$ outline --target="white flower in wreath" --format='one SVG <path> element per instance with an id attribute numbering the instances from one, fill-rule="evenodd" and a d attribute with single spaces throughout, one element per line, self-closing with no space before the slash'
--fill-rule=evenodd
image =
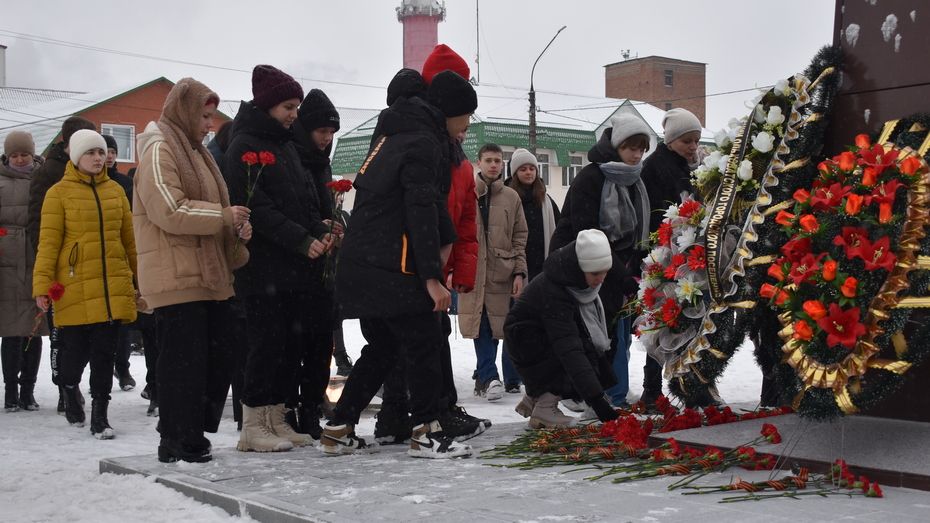
<path id="1" fill-rule="evenodd" d="M 700 185 L 704 184 L 712 171 L 707 166 L 702 164 L 698 166 L 698 168 L 694 170 L 692 174 L 692 178 Z"/>
<path id="2" fill-rule="evenodd" d="M 683 250 L 696 242 L 697 230 L 694 226 L 683 226 L 678 230 L 679 234 L 675 241 L 680 250 Z"/>
<path id="3" fill-rule="evenodd" d="M 787 79 L 779 79 L 776 83 L 773 90 L 776 94 L 786 96 L 790 95 L 790 85 Z"/>
<path id="4" fill-rule="evenodd" d="M 747 181 L 753 179 L 753 167 L 751 161 L 747 160 L 743 160 L 740 164 L 738 170 L 737 175 L 740 180 Z"/>
<path id="5" fill-rule="evenodd" d="M 715 150 L 703 159 L 703 164 L 706 168 L 711 169 L 717 168 L 720 160 L 723 156 L 721 152 Z"/>
<path id="6" fill-rule="evenodd" d="M 678 207 L 677 205 L 670 205 L 663 215 L 665 219 L 673 220 L 679 216 Z"/>
<path id="7" fill-rule="evenodd" d="M 752 147 L 762 153 L 769 153 L 774 147 L 775 137 L 766 131 L 762 131 L 755 136 L 752 140 Z"/>
<path id="8" fill-rule="evenodd" d="M 705 235 L 709 222 L 711 215 L 709 212 L 706 212 L 699 226 L 700 235 Z"/>
<path id="9" fill-rule="evenodd" d="M 672 254 L 670 248 L 663 246 L 659 246 L 654 248 L 644 260 L 644 263 L 649 264 L 657 263 L 665 265 Z"/>
<path id="10" fill-rule="evenodd" d="M 716 146 L 722 148 L 730 143 L 730 139 L 728 129 L 722 129 L 714 134 L 714 139 Z"/>
<path id="11" fill-rule="evenodd" d="M 683 277 L 678 280 L 675 292 L 678 299 L 692 304 L 697 296 L 702 296 L 702 283 L 694 280 L 694 275 L 688 275 Z"/>
<path id="12" fill-rule="evenodd" d="M 766 119 L 766 113 L 762 104 L 756 104 L 753 110 L 753 119 L 755 123 L 764 123 Z"/>
<path id="13" fill-rule="evenodd" d="M 771 106 L 766 117 L 766 125 L 776 126 L 781 125 L 785 120 L 785 116 L 783 115 L 781 107 L 777 106 Z"/>
<path id="14" fill-rule="evenodd" d="M 719 160 L 716 167 L 721 173 L 725 172 L 730 159 L 730 155 L 722 155 Z"/>

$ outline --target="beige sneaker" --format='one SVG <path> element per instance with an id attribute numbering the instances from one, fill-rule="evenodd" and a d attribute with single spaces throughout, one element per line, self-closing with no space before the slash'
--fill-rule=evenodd
<path id="1" fill-rule="evenodd" d="M 364 439 L 357 437 L 354 431 L 354 425 L 347 424 L 339 425 L 330 425 L 326 424 L 323 429 L 320 448 L 325 455 L 333 456 L 367 451 L 371 451 L 375 448 L 367 444 Z"/>
<path id="2" fill-rule="evenodd" d="M 277 436 L 268 424 L 266 411 L 269 406 L 251 408 L 243 404 L 242 408 L 243 424 L 237 448 L 240 451 L 271 452 L 286 451 L 294 447 L 291 441 Z"/>
<path id="3" fill-rule="evenodd" d="M 529 426 L 534 429 L 547 428 L 561 428 L 573 426 L 577 423 L 577 419 L 566 415 L 558 408 L 558 404 L 561 398 L 551 393 L 545 393 L 536 399 L 529 421 Z"/>
<path id="4" fill-rule="evenodd" d="M 296 447 L 301 447 L 314 444 L 313 438 L 309 435 L 296 432 L 285 420 L 285 405 L 284 403 L 266 407 L 267 424 L 278 437 L 288 440 Z"/>

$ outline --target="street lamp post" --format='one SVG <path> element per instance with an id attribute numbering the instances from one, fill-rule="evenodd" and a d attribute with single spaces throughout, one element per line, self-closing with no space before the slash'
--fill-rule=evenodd
<path id="1" fill-rule="evenodd" d="M 567 27 L 563 25 L 556 33 L 539 55 L 533 65 L 531 72 L 531 79 L 529 95 L 529 102 L 530 106 L 529 113 L 529 150 L 535 157 L 537 142 L 536 115 L 536 99 L 533 79 L 536 66 L 544 54 L 563 30 Z"/>

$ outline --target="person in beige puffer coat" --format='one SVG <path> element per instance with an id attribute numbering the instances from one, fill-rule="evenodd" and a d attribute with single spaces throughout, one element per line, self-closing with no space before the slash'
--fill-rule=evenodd
<path id="1" fill-rule="evenodd" d="M 475 181 L 478 204 L 478 232 L 479 247 L 475 287 L 472 292 L 460 295 L 458 308 L 460 329 L 464 337 L 474 339 L 477 360 L 475 394 L 493 402 L 502 398 L 504 390 L 496 365 L 498 341 L 504 337 L 503 324 L 513 299 L 519 298 L 527 273 L 527 267 L 525 250 L 528 234 L 521 198 L 517 192 L 502 183 L 503 153 L 497 144 L 487 144 L 479 150 L 479 172 Z M 521 382 L 506 353 L 501 360 L 506 383 Z"/>
<path id="2" fill-rule="evenodd" d="M 138 139 L 140 163 L 134 178 L 133 219 L 139 254 L 139 284 L 143 302 L 156 311 L 159 349 L 156 388 L 160 413 L 160 442 L 157 455 L 161 462 L 185 461 L 202 462 L 212 459 L 210 442 L 202 434 L 217 431 L 231 380 L 235 339 L 234 320 L 229 299 L 234 295 L 232 271 L 244 265 L 248 259 L 248 251 L 243 243 L 251 238 L 248 208 L 230 205 L 226 184 L 212 156 L 201 143 L 211 128 L 220 97 L 203 84 L 189 77 L 179 81 L 169 92 L 159 122 L 150 122 Z"/>

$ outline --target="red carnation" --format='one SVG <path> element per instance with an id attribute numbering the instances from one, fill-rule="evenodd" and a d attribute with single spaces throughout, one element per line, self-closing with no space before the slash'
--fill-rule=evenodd
<path id="1" fill-rule="evenodd" d="M 829 314 L 825 317 L 817 321 L 819 327 L 828 334 L 827 341 L 828 347 L 841 345 L 845 348 L 850 350 L 854 348 L 858 338 L 866 333 L 866 328 L 863 324 L 859 322 L 860 310 L 858 307 L 844 310 L 836 303 L 830 303 Z"/>
<path id="2" fill-rule="evenodd" d="M 51 284 L 48 290 L 48 294 L 49 298 L 53 301 L 57 301 L 61 299 L 65 291 L 65 287 L 61 283 L 56 281 Z"/>
<path id="3" fill-rule="evenodd" d="M 682 309 L 681 308 L 676 301 L 670 299 L 664 301 L 661 311 L 662 317 L 662 321 L 670 327 L 676 327 L 678 324 L 678 319 Z"/>
<path id="4" fill-rule="evenodd" d="M 663 222 L 659 227 L 658 232 L 658 238 L 660 246 L 669 246 L 670 244 L 672 233 L 672 228 L 671 224 L 667 222 Z"/>
<path id="5" fill-rule="evenodd" d="M 690 250 L 687 261 L 688 267 L 693 271 L 697 271 L 706 268 L 705 249 L 703 246 L 697 245 Z"/>
<path id="6" fill-rule="evenodd" d="M 250 166 L 255 165 L 259 161 L 257 152 L 250 151 L 244 153 L 241 158 L 242 162 Z"/>
<path id="7" fill-rule="evenodd" d="M 259 162 L 262 166 L 271 165 L 275 165 L 276 161 L 276 157 L 272 152 L 268 151 L 262 151 L 258 153 Z"/>
<path id="8" fill-rule="evenodd" d="M 870 487 L 866 495 L 868 497 L 874 497 L 881 498 L 883 497 L 883 493 L 878 483 L 875 482 L 870 485 Z"/>
<path id="9" fill-rule="evenodd" d="M 645 289 L 643 297 L 643 301 L 647 308 L 651 309 L 655 306 L 656 300 L 657 289 L 651 287 Z"/>
<path id="10" fill-rule="evenodd" d="M 737 456 L 741 461 L 745 461 L 752 460 L 756 455 L 756 451 L 753 447 L 747 446 L 743 446 L 738 448 L 736 452 Z"/>
<path id="11" fill-rule="evenodd" d="M 681 218 L 689 218 L 695 214 L 701 208 L 701 204 L 694 200 L 688 200 L 681 205 L 679 209 L 678 214 Z"/>
<path id="12" fill-rule="evenodd" d="M 349 191 L 353 188 L 353 183 L 349 180 L 343 179 L 341 180 L 337 180 L 331 181 L 326 184 L 331 191 L 335 193 L 345 193 Z"/>
<path id="13" fill-rule="evenodd" d="M 777 444 L 782 442 L 782 438 L 776 427 L 773 425 L 768 423 L 764 423 L 761 430 L 761 435 L 765 437 L 770 443 Z"/>

